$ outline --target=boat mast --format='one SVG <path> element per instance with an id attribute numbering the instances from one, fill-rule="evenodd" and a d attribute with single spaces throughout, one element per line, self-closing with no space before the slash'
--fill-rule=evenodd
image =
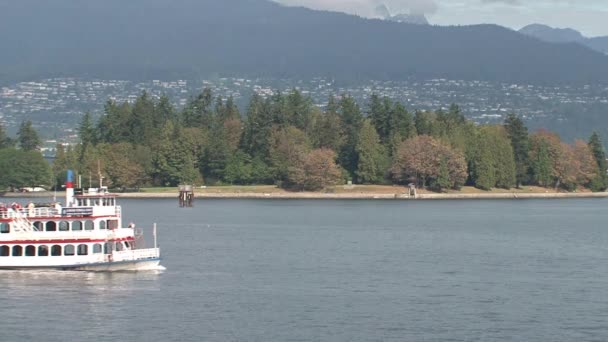
<path id="1" fill-rule="evenodd" d="M 154 222 L 153 229 L 154 244 L 154 248 L 157 248 L 157 224 L 155 223 Z"/>
<path id="2" fill-rule="evenodd" d="M 98 160 L 98 168 L 99 184 L 99 185 L 100 190 L 103 186 L 103 179 L 101 171 L 100 162 L 100 160 Z"/>

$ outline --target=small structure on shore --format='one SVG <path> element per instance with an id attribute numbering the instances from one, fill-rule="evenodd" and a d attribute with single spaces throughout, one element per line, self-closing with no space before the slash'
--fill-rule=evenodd
<path id="1" fill-rule="evenodd" d="M 408 196 L 415 199 L 417 196 L 416 185 L 413 183 L 409 183 L 408 186 Z"/>
<path id="2" fill-rule="evenodd" d="M 179 188 L 179 197 L 178 195 L 179 202 L 179 206 L 182 207 L 192 207 L 193 205 L 194 194 L 193 187 L 192 185 L 180 185 Z"/>

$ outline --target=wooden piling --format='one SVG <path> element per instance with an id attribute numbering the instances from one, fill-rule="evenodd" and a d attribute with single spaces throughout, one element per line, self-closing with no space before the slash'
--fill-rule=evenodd
<path id="1" fill-rule="evenodd" d="M 192 207 L 193 205 L 194 194 L 193 187 L 192 185 L 180 185 L 179 188 L 179 197 L 178 195 L 179 202 L 179 206 L 182 207 Z"/>

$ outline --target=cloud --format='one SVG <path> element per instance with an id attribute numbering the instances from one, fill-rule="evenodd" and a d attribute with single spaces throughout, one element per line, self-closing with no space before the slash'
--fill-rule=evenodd
<path id="1" fill-rule="evenodd" d="M 376 16 L 375 10 L 378 5 L 385 4 L 393 14 L 400 13 L 423 14 L 433 14 L 438 10 L 438 6 L 436 0 L 273 0 L 282 4 L 292 6 L 301 6 L 321 10 L 325 10 L 338 11 L 368 17 L 372 17 Z"/>

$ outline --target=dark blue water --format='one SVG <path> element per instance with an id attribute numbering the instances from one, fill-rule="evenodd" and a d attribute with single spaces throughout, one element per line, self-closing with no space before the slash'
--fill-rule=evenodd
<path id="1" fill-rule="evenodd" d="M 146 228 L 157 222 L 165 272 L 102 274 L 104 273 L 0 272 L 0 341 L 431 341 L 608 341 L 608 236 L 606 199 L 539 201 L 291 201 L 199 200 L 194 209 L 178 209 L 176 200 L 122 200 L 124 218 Z"/>

